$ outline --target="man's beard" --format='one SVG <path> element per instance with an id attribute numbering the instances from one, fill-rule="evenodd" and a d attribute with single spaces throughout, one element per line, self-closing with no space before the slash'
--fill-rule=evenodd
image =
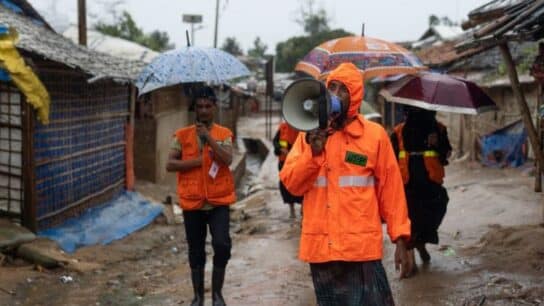
<path id="1" fill-rule="evenodd" d="M 343 112 L 331 121 L 330 126 L 332 129 L 336 130 L 340 130 L 344 127 L 347 120 L 347 111 L 343 111 Z"/>

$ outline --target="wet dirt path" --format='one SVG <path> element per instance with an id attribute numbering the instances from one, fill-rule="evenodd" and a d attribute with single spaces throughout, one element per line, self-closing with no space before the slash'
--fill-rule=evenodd
<path id="1" fill-rule="evenodd" d="M 386 235 L 384 263 L 397 305 L 419 306 L 424 305 L 544 305 L 544 228 L 539 225 L 542 221 L 542 196 L 532 192 L 533 180 L 518 169 L 485 169 L 475 165 L 454 162 L 447 169 L 446 185 L 451 199 L 446 216 L 439 232 L 440 244 L 428 248 L 432 257 L 431 263 L 424 267 L 418 259 L 419 273 L 411 279 L 399 280 L 393 264 L 393 248 Z M 0 267 L 0 287 L 13 295 L 0 290 L 0 305 L 97 305 L 188 305 L 192 295 L 186 252 L 185 237 L 182 224 L 166 225 L 164 220 L 158 220 L 146 228 L 107 246 L 94 246 L 81 249 L 72 255 L 74 261 L 100 264 L 99 268 L 80 273 L 61 268 L 43 271 L 17 259 L 10 260 Z M 261 189 L 232 208 L 233 250 L 223 293 L 229 305 L 264 305 L 299 306 L 316 305 L 308 265 L 297 260 L 300 220 L 288 219 L 288 209 L 281 201 L 277 187 L 277 173 L 275 161 L 272 156 L 265 162 L 258 178 Z M 140 192 L 161 202 L 172 188 L 162 186 L 140 185 Z M 211 246 L 207 245 L 208 263 L 206 270 L 206 305 L 210 305 Z M 265 119 L 249 118 L 247 137 L 262 137 L 252 134 Z M 71 276 L 73 281 L 66 283 L 60 281 L 60 276 Z"/>

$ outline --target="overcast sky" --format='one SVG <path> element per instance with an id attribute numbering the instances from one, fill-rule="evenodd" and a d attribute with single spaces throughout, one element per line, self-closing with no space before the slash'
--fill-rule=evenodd
<path id="1" fill-rule="evenodd" d="M 469 11 L 490 1 L 485 0 L 315 0 L 316 8 L 323 7 L 331 18 L 331 27 L 343 29 L 357 34 L 361 33 L 361 24 L 365 23 L 366 35 L 392 41 L 417 40 L 427 28 L 429 15 L 434 14 L 440 17 L 447 16 L 454 21 L 466 20 Z M 303 34 L 301 26 L 295 22 L 303 0 L 220 0 L 220 12 L 218 38 L 218 48 L 222 45 L 226 37 L 236 37 L 245 51 L 253 46 L 253 42 L 258 35 L 268 47 L 268 52 L 274 53 L 276 44 L 293 36 Z M 203 14 L 202 29 L 195 31 L 195 44 L 202 46 L 213 46 L 214 34 L 215 8 L 216 0 L 125 0 L 123 4 L 116 7 L 120 10 L 127 10 L 134 18 L 137 24 L 147 32 L 155 30 L 166 31 L 177 47 L 185 45 L 185 30 L 190 30 L 190 25 L 182 22 L 182 14 Z M 48 16 L 54 16 L 60 23 L 77 22 L 77 0 L 29 0 L 37 9 Z M 111 9 L 116 0 L 87 0 L 90 23 L 98 19 L 107 21 L 112 19 Z M 54 10 L 56 14 L 49 14 Z"/>

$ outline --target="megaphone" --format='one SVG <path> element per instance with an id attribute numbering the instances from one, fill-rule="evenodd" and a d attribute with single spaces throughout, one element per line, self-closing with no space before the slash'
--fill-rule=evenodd
<path id="1" fill-rule="evenodd" d="M 342 104 L 338 97 L 329 93 L 329 92 L 323 83 L 314 79 L 308 78 L 304 78 L 295 81 L 286 88 L 282 102 L 282 114 L 287 123 L 294 128 L 300 131 L 309 131 L 317 128 L 326 129 L 330 119 L 341 114 L 342 110 Z"/>

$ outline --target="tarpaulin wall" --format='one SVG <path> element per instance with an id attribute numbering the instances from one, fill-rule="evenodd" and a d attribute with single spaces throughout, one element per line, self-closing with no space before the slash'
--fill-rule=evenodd
<path id="1" fill-rule="evenodd" d="M 36 203 L 36 213 L 39 230 L 56 225 L 88 208 L 101 204 L 111 199 L 124 189 L 125 181 L 125 167 L 126 125 L 129 114 L 129 104 L 130 96 L 128 86 L 119 85 L 109 81 L 100 81 L 89 84 L 85 74 L 53 64 L 40 64 L 39 76 L 51 95 L 50 123 L 46 126 L 36 122 L 34 135 Z"/>
<path id="2" fill-rule="evenodd" d="M 521 120 L 519 120 L 507 126 L 482 137 L 481 139 L 482 153 L 482 163 L 487 166 L 494 167 L 518 167 L 524 164 L 526 160 L 526 152 L 527 132 Z"/>

